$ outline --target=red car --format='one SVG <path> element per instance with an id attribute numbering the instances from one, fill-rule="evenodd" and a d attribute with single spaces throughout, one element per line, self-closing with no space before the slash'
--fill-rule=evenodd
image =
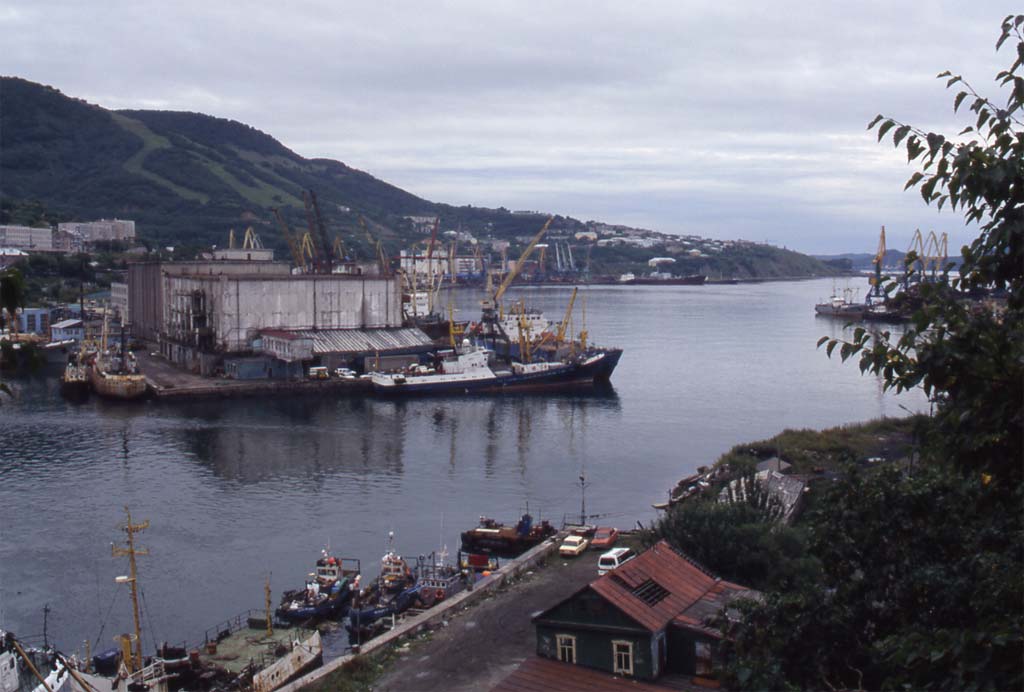
<path id="1" fill-rule="evenodd" d="M 620 533 L 616 528 L 610 527 L 598 527 L 590 544 L 595 548 L 606 549 L 612 547 L 616 542 Z"/>

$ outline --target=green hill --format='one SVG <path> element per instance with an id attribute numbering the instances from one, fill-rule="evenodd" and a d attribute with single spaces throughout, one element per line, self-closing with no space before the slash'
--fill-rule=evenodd
<path id="1" fill-rule="evenodd" d="M 63 94 L 57 89 L 14 77 L 0 78 L 0 222 L 41 223 L 115 217 L 135 219 L 141 240 L 157 245 L 224 245 L 229 228 L 255 227 L 266 244 L 283 251 L 284 244 L 271 211 L 278 207 L 295 230 L 307 227 L 302 191 L 315 190 L 330 234 L 341 234 L 347 246 L 364 258 L 376 254 L 358 222 L 362 216 L 390 254 L 423 236 L 415 232 L 407 216 L 441 215 L 444 228 L 460 227 L 480 238 L 516 239 L 535 234 L 546 216 L 469 206 L 457 207 L 428 201 L 335 160 L 303 158 L 269 135 L 245 124 L 198 113 L 137 110 L 112 111 Z M 680 263 L 680 268 L 730 276 L 785 276 L 831 273 L 829 266 L 804 255 L 766 247 Z M 597 248 L 592 251 L 593 272 L 644 271 L 646 260 L 672 245 L 672 237 L 651 233 L 665 242 L 645 249 Z M 575 219 L 557 216 L 551 230 L 568 239 L 588 225 Z"/>

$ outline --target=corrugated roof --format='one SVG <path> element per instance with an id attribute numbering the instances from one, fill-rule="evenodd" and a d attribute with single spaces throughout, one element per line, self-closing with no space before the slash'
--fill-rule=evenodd
<path id="1" fill-rule="evenodd" d="M 367 353 L 414 349 L 427 349 L 433 346 L 432 340 L 419 328 L 397 328 L 395 329 L 346 329 L 324 330 L 294 330 L 289 333 L 313 339 L 313 350 L 314 354 L 335 353 Z"/>
<path id="2" fill-rule="evenodd" d="M 535 656 L 526 660 L 512 673 L 492 688 L 492 692 L 539 692 L 555 690 L 587 690 L 591 692 L 616 692 L 622 690 L 632 690 L 642 692 L 664 692 L 664 687 L 571 664 Z"/>
<path id="3" fill-rule="evenodd" d="M 650 632 L 660 631 L 674 620 L 680 625 L 708 632 L 701 624 L 704 618 L 713 614 L 738 593 L 748 591 L 745 587 L 726 582 L 711 575 L 673 549 L 666 541 L 660 541 L 648 550 L 593 582 L 588 586 Z M 645 602 L 641 596 L 651 587 L 640 590 L 648 582 L 653 582 L 669 593 L 652 605 Z"/>

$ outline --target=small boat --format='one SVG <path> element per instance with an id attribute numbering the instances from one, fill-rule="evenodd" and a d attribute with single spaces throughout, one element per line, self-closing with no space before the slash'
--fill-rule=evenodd
<path id="1" fill-rule="evenodd" d="M 490 518 L 481 516 L 479 526 L 461 534 L 462 552 L 492 554 L 500 557 L 513 558 L 534 547 L 556 533 L 556 529 L 546 520 L 534 526 L 533 517 L 525 512 L 515 526 L 501 524 Z"/>
<path id="2" fill-rule="evenodd" d="M 832 296 L 825 302 L 816 304 L 815 309 L 816 313 L 823 316 L 844 318 L 852 320 L 857 320 L 862 319 L 868 307 L 861 303 L 857 303 L 851 300 L 851 289 L 845 289 L 841 297 L 835 290 Z"/>
<path id="3" fill-rule="evenodd" d="M 360 578 L 360 563 L 357 559 L 335 557 L 324 550 L 316 563 L 316 571 L 310 575 L 311 579 L 306 582 L 305 588 L 286 592 L 282 596 L 280 605 L 276 611 L 276 615 L 287 622 L 300 623 L 325 619 L 336 619 L 342 617 L 352 598 L 353 592 L 358 589 L 358 582 Z"/>
<path id="4" fill-rule="evenodd" d="M 61 375 L 60 386 L 62 395 L 71 398 L 76 398 L 88 395 L 90 384 L 88 370 L 88 366 L 83 363 L 79 354 L 73 354 L 68 357 L 64 372 Z"/>
<path id="5" fill-rule="evenodd" d="M 348 614 L 349 620 L 347 628 L 352 635 L 363 641 L 367 639 L 365 628 L 372 623 L 390 615 L 397 615 L 411 607 L 418 601 L 419 591 L 417 576 L 403 557 L 394 550 L 393 544 L 394 532 L 389 532 L 388 548 L 381 559 L 380 574 L 366 590 L 359 592 Z"/>
<path id="6" fill-rule="evenodd" d="M 447 551 L 443 549 L 427 556 L 420 556 L 417 560 L 415 572 L 419 589 L 419 601 L 425 607 L 430 607 L 448 598 L 465 589 L 466 583 L 465 577 L 459 567 L 447 562 Z"/>

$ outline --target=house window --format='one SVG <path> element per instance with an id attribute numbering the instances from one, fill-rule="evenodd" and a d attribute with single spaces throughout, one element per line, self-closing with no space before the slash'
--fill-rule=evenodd
<path id="1" fill-rule="evenodd" d="M 612 642 L 614 663 L 613 672 L 618 674 L 633 675 L 633 642 L 617 640 Z"/>
<path id="2" fill-rule="evenodd" d="M 557 635 L 558 660 L 569 663 L 576 664 L 576 637 L 571 635 L 560 635 Z"/>
<path id="3" fill-rule="evenodd" d="M 711 643 L 706 641 L 699 641 L 695 643 L 695 673 L 699 676 L 709 676 L 713 674 L 713 655 Z"/>

